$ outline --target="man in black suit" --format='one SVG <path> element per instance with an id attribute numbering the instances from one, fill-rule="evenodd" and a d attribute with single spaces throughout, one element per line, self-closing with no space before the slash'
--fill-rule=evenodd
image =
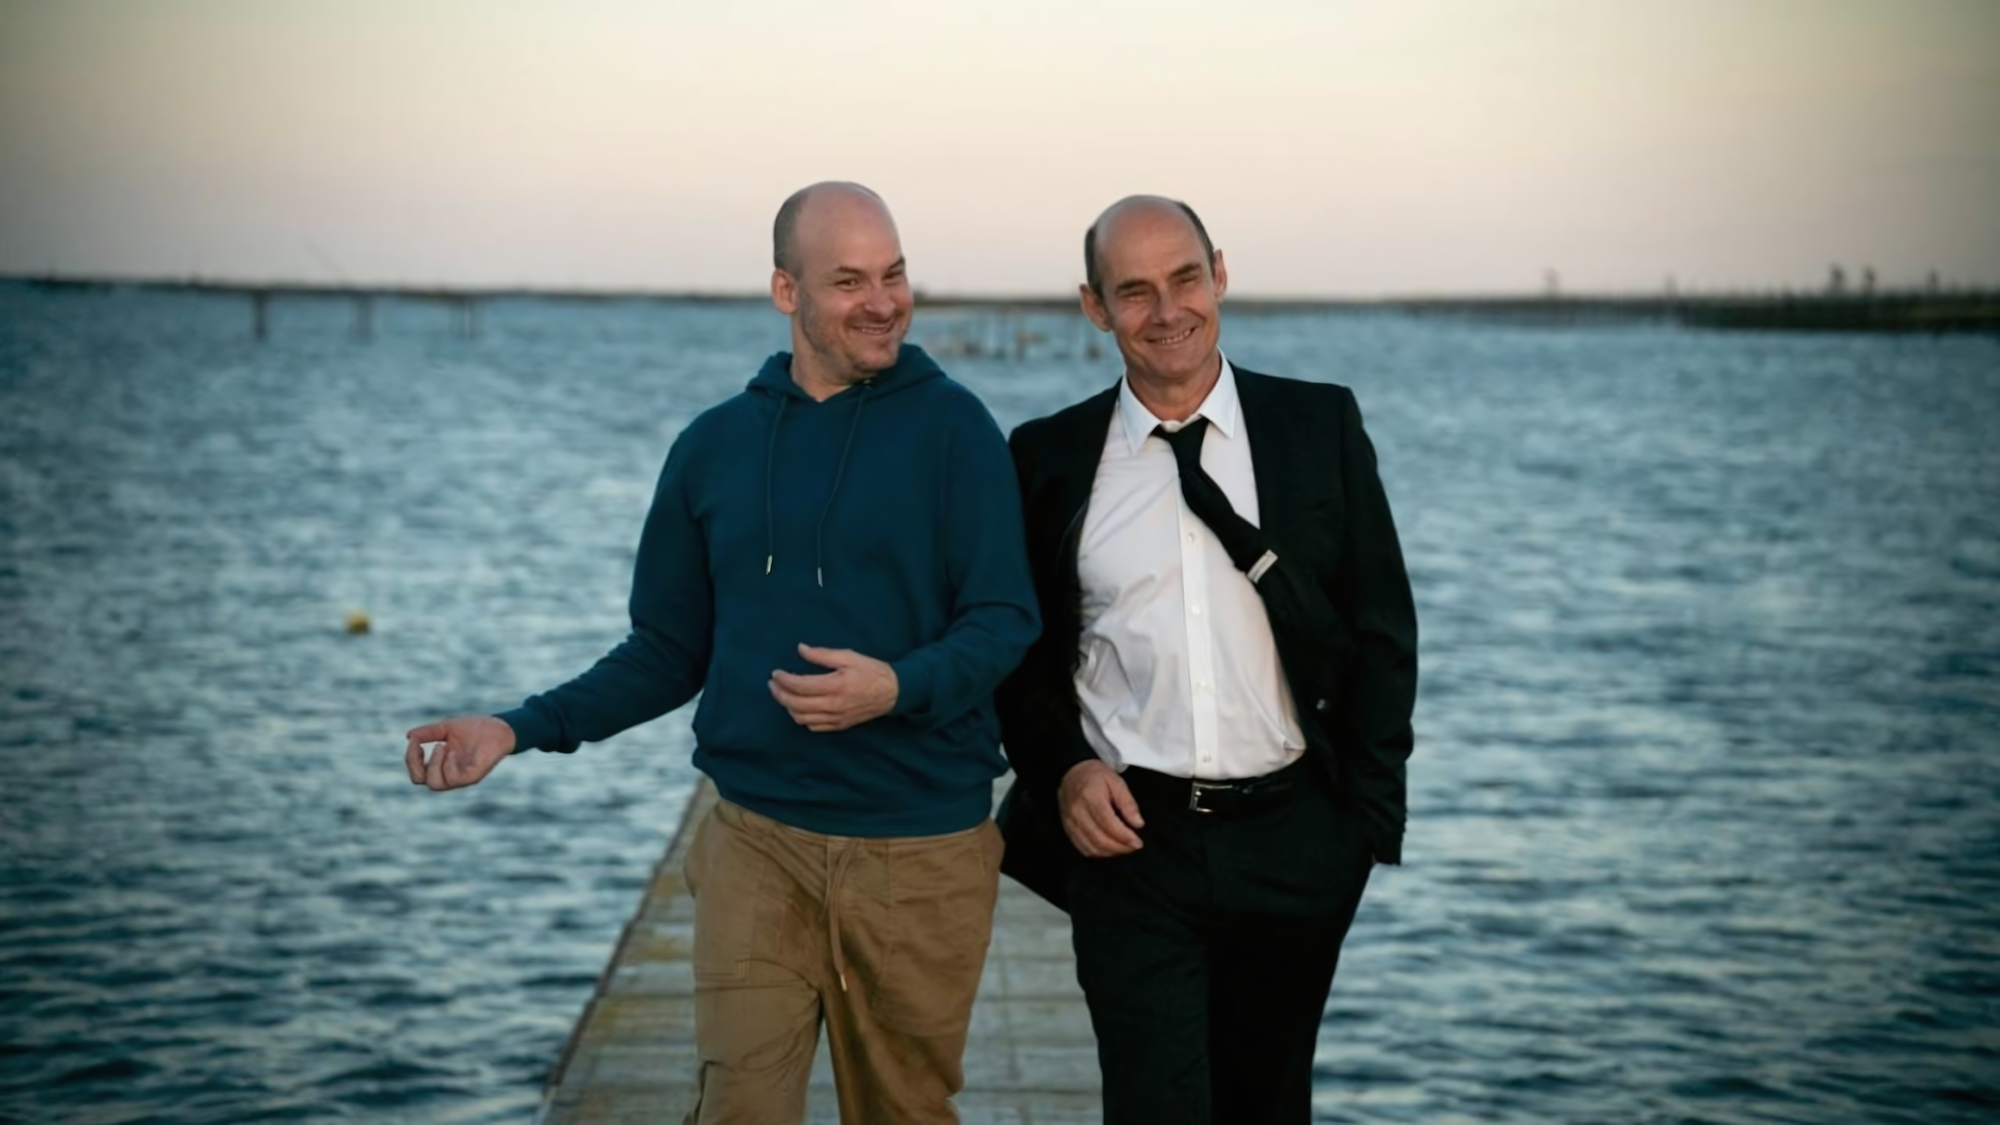
<path id="1" fill-rule="evenodd" d="M 1019 779 L 1003 811 L 1009 842 L 1006 869 L 1072 912 L 1078 971 L 1098 1038 L 1107 1123 L 1308 1121 L 1313 1048 L 1339 951 L 1374 863 L 1399 863 L 1416 673 L 1416 620 L 1398 538 L 1353 396 L 1345 387 L 1274 378 L 1231 366 L 1218 347 L 1227 269 L 1193 210 L 1173 200 L 1134 196 L 1110 207 L 1086 233 L 1083 311 L 1114 337 L 1126 365 L 1120 384 L 1051 416 L 1021 425 L 1010 441 L 1023 493 L 1030 557 L 1046 629 L 1000 695 L 1004 742 Z"/>

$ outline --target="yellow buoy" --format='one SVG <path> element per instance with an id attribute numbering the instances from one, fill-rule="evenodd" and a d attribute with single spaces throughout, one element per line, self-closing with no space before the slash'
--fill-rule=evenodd
<path id="1" fill-rule="evenodd" d="M 350 635 L 361 635 L 369 633 L 371 628 L 370 618 L 365 611 L 355 610 L 348 613 L 345 618 L 345 632 Z"/>

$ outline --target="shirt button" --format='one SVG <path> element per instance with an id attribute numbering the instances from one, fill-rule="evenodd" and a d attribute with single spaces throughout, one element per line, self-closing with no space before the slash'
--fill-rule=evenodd
<path id="1" fill-rule="evenodd" d="M 1194 606 L 1191 611 L 1193 616 L 1200 616 L 1202 612 L 1201 606 Z"/>
<path id="2" fill-rule="evenodd" d="M 1186 532 L 1186 537 L 1189 542 L 1196 542 L 1198 537 L 1196 533 L 1192 531 Z"/>
<path id="3" fill-rule="evenodd" d="M 1316 700 L 1314 706 L 1316 711 L 1325 712 L 1328 707 L 1328 703 L 1324 698 Z"/>

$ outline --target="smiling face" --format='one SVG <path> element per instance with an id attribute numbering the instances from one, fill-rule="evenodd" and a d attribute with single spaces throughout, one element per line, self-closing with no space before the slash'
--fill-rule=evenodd
<path id="1" fill-rule="evenodd" d="M 1142 198 L 1117 204 L 1098 220 L 1094 244 L 1100 290 L 1085 284 L 1080 290 L 1085 313 L 1100 329 L 1112 333 L 1132 379 L 1164 389 L 1194 386 L 1219 374 L 1220 305 L 1228 282 L 1220 251 L 1210 255 L 1185 212 L 1170 201 Z"/>
<path id="2" fill-rule="evenodd" d="M 897 229 L 885 206 L 875 195 L 852 185 L 816 185 L 797 211 L 787 263 L 773 271 L 772 302 L 792 319 L 793 377 L 806 391 L 821 399 L 894 365 L 912 316 L 913 302 Z"/>

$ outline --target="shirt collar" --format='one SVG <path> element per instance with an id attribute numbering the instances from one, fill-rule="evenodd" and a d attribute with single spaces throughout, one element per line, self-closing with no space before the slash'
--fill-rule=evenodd
<path id="1" fill-rule="evenodd" d="M 1226 438 L 1233 439 L 1240 415 L 1238 395 L 1232 366 L 1223 355 L 1218 381 L 1191 417 L 1207 417 L 1212 429 Z M 1137 457 L 1144 443 L 1161 421 L 1142 405 L 1132 390 L 1129 379 L 1121 378 L 1118 400 L 1118 412 L 1123 425 L 1130 453 Z"/>

